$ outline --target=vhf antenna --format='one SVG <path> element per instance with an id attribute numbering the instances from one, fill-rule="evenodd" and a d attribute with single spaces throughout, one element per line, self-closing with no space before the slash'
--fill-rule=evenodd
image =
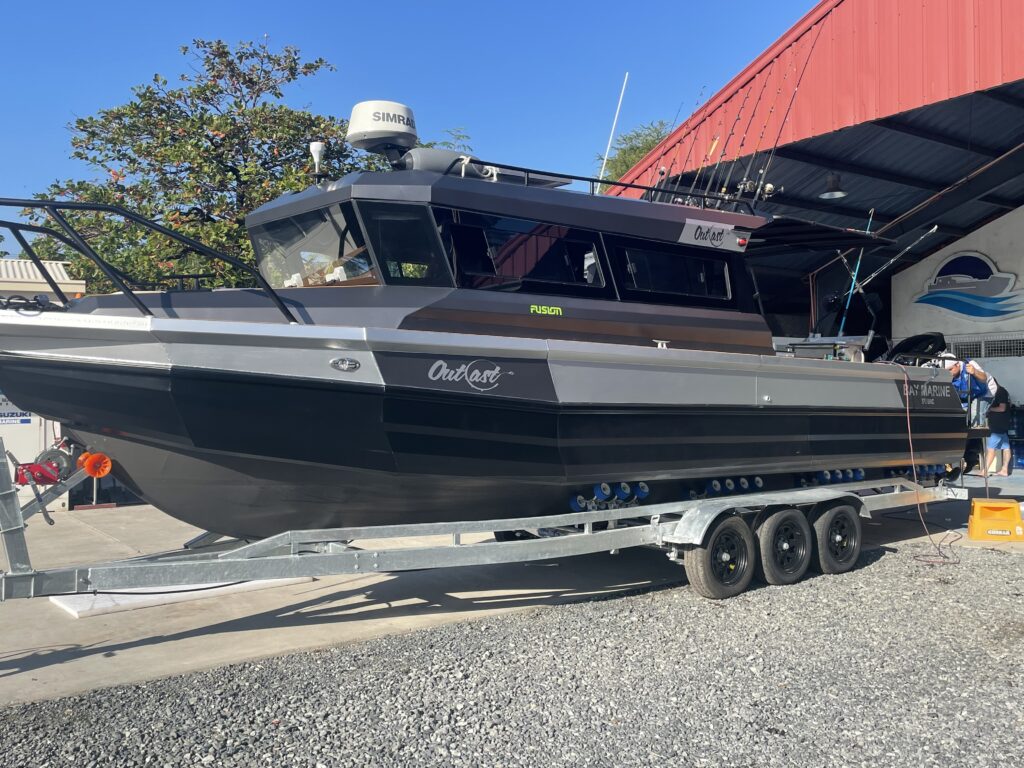
<path id="1" fill-rule="evenodd" d="M 617 123 L 628 81 L 629 74 L 627 70 L 624 78 L 608 141 L 602 164 L 598 178 L 599 182 L 603 180 L 610 151 L 614 136 Z"/>

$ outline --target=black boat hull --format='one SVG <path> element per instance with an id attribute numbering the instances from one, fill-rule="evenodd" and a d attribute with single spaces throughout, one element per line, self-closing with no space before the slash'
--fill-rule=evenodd
<path id="1" fill-rule="evenodd" d="M 655 492 L 652 499 L 708 477 L 786 476 L 822 469 L 903 467 L 910 463 L 905 408 L 576 404 L 390 385 L 373 386 L 183 368 L 163 369 L 7 357 L 0 368 L 0 386 L 16 402 L 40 414 L 64 421 L 83 445 L 112 455 L 119 478 L 147 501 L 182 520 L 216 533 L 251 538 L 300 529 L 513 517 L 566 510 L 569 499 L 598 482 L 649 481 Z M 964 441 L 964 421 L 958 407 L 913 411 L 912 430 L 917 463 L 940 463 L 961 455 Z"/>

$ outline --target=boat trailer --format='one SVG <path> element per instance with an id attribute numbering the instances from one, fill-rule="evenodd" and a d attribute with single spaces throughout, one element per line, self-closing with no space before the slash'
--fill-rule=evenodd
<path id="1" fill-rule="evenodd" d="M 643 546 L 659 548 L 685 567 L 691 586 L 704 597 L 724 598 L 745 590 L 756 571 L 770 583 L 790 583 L 804 576 L 813 555 L 822 571 L 836 574 L 853 568 L 860 554 L 861 519 L 883 510 L 966 497 L 966 489 L 937 484 L 929 488 L 904 477 L 796 489 L 508 519 L 289 531 L 257 541 L 226 539 L 215 533 L 202 533 L 179 550 L 104 563 L 39 570 L 33 569 L 24 532 L 29 519 L 40 513 L 52 524 L 45 507 L 65 492 L 91 476 L 84 467 L 44 491 L 34 488 L 36 498 L 21 506 L 0 439 L 0 534 L 10 570 L 0 573 L 0 601 L 22 598 L 284 578 L 310 577 L 536 561 Z M 381 540 L 447 536 L 447 541 L 416 546 L 378 545 Z M 467 536 L 495 533 L 494 540 L 466 542 Z M 369 540 L 375 544 L 364 550 L 353 543 Z"/>

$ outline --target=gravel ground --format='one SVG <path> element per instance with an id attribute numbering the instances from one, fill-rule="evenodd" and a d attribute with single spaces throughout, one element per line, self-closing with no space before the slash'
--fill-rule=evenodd
<path id="1" fill-rule="evenodd" d="M 923 546 L 866 552 L 858 569 L 844 576 L 811 578 L 791 587 L 764 587 L 720 603 L 701 599 L 684 587 L 471 621 L 319 652 L 293 655 L 63 699 L 0 709 L 0 764 L 7 766 L 400 766 L 628 766 L 632 765 L 813 766 L 1024 765 L 1024 671 L 1024 557 L 991 551 L 960 549 L 958 566 L 931 567 L 913 559 Z"/>

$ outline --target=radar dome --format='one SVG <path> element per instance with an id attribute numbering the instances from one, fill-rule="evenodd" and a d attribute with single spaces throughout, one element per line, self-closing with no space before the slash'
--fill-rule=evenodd
<path id="1" fill-rule="evenodd" d="M 347 139 L 354 147 L 372 152 L 384 152 L 391 149 L 397 149 L 401 152 L 415 146 L 418 139 L 413 112 L 408 106 L 393 101 L 372 100 L 358 103 L 353 108 L 348 127 Z"/>

